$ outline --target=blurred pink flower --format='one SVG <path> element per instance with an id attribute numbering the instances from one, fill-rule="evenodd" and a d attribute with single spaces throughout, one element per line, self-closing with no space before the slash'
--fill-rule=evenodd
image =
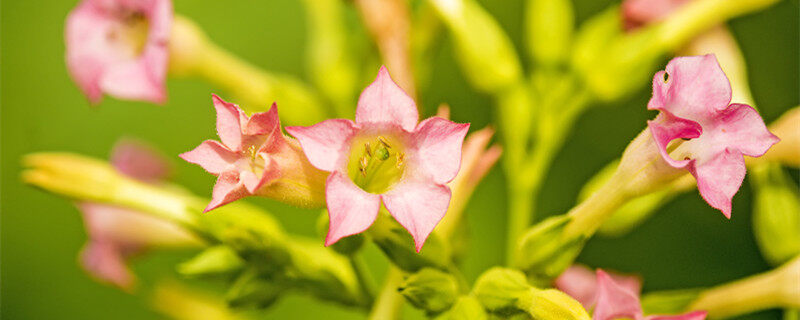
<path id="1" fill-rule="evenodd" d="M 554 282 L 555 287 L 577 300 L 583 305 L 585 309 L 590 310 L 596 303 L 598 290 L 596 273 L 587 267 L 579 264 L 576 264 L 571 266 L 560 275 Z M 635 276 L 610 273 L 610 276 L 621 286 L 632 292 L 638 294 L 641 289 L 641 280 Z"/>
<path id="2" fill-rule="evenodd" d="M 643 26 L 652 22 L 656 22 L 661 20 L 678 8 L 691 0 L 624 0 L 621 7 L 624 24 L 625 29 L 631 30 Z"/>
<path id="3" fill-rule="evenodd" d="M 706 311 L 701 311 L 691 312 L 683 315 L 667 316 L 644 316 L 640 304 L 639 294 L 624 285 L 617 282 L 608 274 L 598 268 L 597 273 L 597 292 L 596 305 L 593 312 L 593 320 L 607 320 L 622 319 L 645 320 L 702 320 L 706 318 Z"/>
<path id="4" fill-rule="evenodd" d="M 758 157 L 764 154 L 771 146 L 780 140 L 768 130 L 755 109 L 745 104 L 731 104 L 731 88 L 728 80 L 713 55 L 674 58 L 668 63 L 666 70 L 656 73 L 653 82 L 653 95 L 648 104 L 648 109 L 661 111 L 654 120 L 648 122 L 648 126 L 665 161 L 675 168 L 687 168 L 696 179 L 699 192 L 709 205 L 719 210 L 730 219 L 732 198 L 741 186 L 746 171 L 743 155 Z M 676 139 L 686 140 L 674 149 L 670 142 Z M 678 159 L 673 159 L 670 154 Z"/>
<path id="5" fill-rule="evenodd" d="M 463 141 L 470 124 L 459 124 L 437 117 L 429 118 L 418 124 L 418 113 L 414 102 L 391 78 L 386 68 L 382 66 L 375 81 L 363 91 L 358 101 L 355 122 L 344 119 L 327 120 L 309 127 L 287 127 L 287 131 L 298 139 L 311 164 L 320 169 L 331 173 L 326 182 L 326 200 L 331 222 L 325 245 L 331 245 L 343 237 L 363 232 L 374 222 L 382 202 L 394 218 L 412 234 L 417 252 L 421 249 L 426 239 L 446 213 L 452 192 L 446 184 L 454 178 L 459 171 Z"/>
<path id="6" fill-rule="evenodd" d="M 90 202 L 81 202 L 76 205 L 82 213 L 89 240 L 81 252 L 81 265 L 96 278 L 131 291 L 136 279 L 126 265 L 127 259 L 149 248 L 156 247 L 183 247 L 199 244 L 198 240 L 186 231 L 171 223 L 129 209 Z M 159 155 L 147 147 L 128 141 L 124 141 L 117 144 L 112 153 L 112 165 L 120 172 L 132 178 L 149 183 L 160 183 L 168 172 L 168 165 Z"/>
<path id="7" fill-rule="evenodd" d="M 92 104 L 98 104 L 102 99 L 103 93 L 122 99 L 139 100 L 162 103 L 166 100 L 165 81 L 168 59 L 168 43 L 173 16 L 171 0 L 83 0 L 67 17 L 65 30 L 66 46 L 66 60 L 69 73 Z"/>

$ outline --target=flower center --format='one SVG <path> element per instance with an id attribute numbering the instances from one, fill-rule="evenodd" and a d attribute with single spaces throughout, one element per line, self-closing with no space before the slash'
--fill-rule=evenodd
<path id="1" fill-rule="evenodd" d="M 118 24 L 108 30 L 106 37 L 108 41 L 113 43 L 126 52 L 131 57 L 136 57 L 140 55 L 144 49 L 147 41 L 149 25 L 145 15 L 139 12 L 123 11 L 118 14 Z"/>
<path id="2" fill-rule="evenodd" d="M 401 179 L 405 168 L 405 154 L 403 151 L 403 145 L 397 141 L 393 141 L 383 136 L 379 136 L 369 139 L 357 139 L 353 144 L 348 166 L 348 174 L 354 183 L 362 189 L 370 193 L 377 194 L 383 193 L 389 190 L 395 183 Z"/>

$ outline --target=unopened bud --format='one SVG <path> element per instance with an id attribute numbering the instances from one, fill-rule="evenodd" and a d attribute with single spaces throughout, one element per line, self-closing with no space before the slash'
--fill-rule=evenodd
<path id="1" fill-rule="evenodd" d="M 246 307 L 267 308 L 276 302 L 284 292 L 286 288 L 275 283 L 259 277 L 258 273 L 250 271 L 245 271 L 238 277 L 226 294 L 226 299 L 231 307 L 240 308 Z"/>
<path id="2" fill-rule="evenodd" d="M 773 265 L 779 265 L 800 254 L 800 193 L 798 193 L 798 187 L 781 167 L 777 164 L 763 163 L 751 169 L 751 179 L 755 194 L 755 203 L 753 215 L 753 227 L 756 239 L 762 253 L 767 261 Z"/>
<path id="3" fill-rule="evenodd" d="M 508 315 L 519 311 L 517 305 L 518 300 L 533 289 L 527 282 L 525 275 L 520 271 L 513 269 L 498 267 L 494 267 L 483 273 L 476 281 L 472 293 L 486 309 L 494 313 L 498 313 Z"/>
<path id="4" fill-rule="evenodd" d="M 512 43 L 494 18 L 489 14 L 474 0 L 429 0 L 451 32 L 455 43 L 456 56 L 467 79 L 478 89 L 490 93 L 495 93 L 519 80 L 522 74 L 520 63 Z"/>
<path id="5" fill-rule="evenodd" d="M 480 302 L 473 296 L 461 296 L 456 301 L 452 308 L 435 319 L 438 320 L 487 320 L 489 317 Z"/>
<path id="6" fill-rule="evenodd" d="M 200 276 L 226 274 L 238 271 L 244 266 L 244 261 L 232 250 L 229 247 L 222 245 L 212 247 L 208 248 L 189 260 L 178 265 L 177 269 L 180 274 L 188 276 Z"/>
<path id="7" fill-rule="evenodd" d="M 571 0 L 528 0 L 526 10 L 527 14 L 526 18 L 528 43 L 531 55 L 538 63 L 550 66 L 563 63 L 565 59 L 567 59 L 571 49 L 574 20 L 574 15 Z"/>
<path id="8" fill-rule="evenodd" d="M 411 304 L 420 309 L 424 310 L 429 314 L 438 314 L 450 308 L 454 303 L 458 295 L 458 284 L 455 278 L 451 274 L 435 269 L 425 268 L 417 272 L 408 276 L 398 289 L 399 293 L 405 297 Z"/>
<path id="9" fill-rule="evenodd" d="M 584 236 L 566 237 L 564 231 L 571 218 L 567 215 L 559 215 L 547 219 L 534 226 L 525 233 L 519 241 L 517 256 L 517 265 L 526 272 L 533 283 L 544 285 L 549 283 L 571 265 L 583 247 L 585 240 Z"/>
<path id="10" fill-rule="evenodd" d="M 532 289 L 518 301 L 518 307 L 526 311 L 533 319 L 540 320 L 587 320 L 591 319 L 587 312 L 579 302 L 563 292 L 555 289 L 547 289 L 543 290 L 537 289 Z"/>

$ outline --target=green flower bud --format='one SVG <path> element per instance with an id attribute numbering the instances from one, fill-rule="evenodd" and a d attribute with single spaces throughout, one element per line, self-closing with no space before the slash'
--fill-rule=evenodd
<path id="1" fill-rule="evenodd" d="M 527 282 L 525 275 L 521 272 L 513 269 L 498 267 L 494 267 L 483 273 L 476 281 L 472 293 L 486 309 L 492 312 L 509 315 L 519 311 L 517 304 L 519 299 L 533 289 Z"/>
<path id="2" fill-rule="evenodd" d="M 488 320 L 489 317 L 481 304 L 475 297 L 469 296 L 461 296 L 456 301 L 452 308 L 435 319 L 438 320 Z"/>
<path id="3" fill-rule="evenodd" d="M 240 308 L 246 307 L 265 308 L 270 306 L 276 302 L 279 297 L 283 294 L 286 288 L 273 282 L 259 277 L 257 272 L 253 270 L 247 270 L 240 275 L 234 282 L 227 292 L 225 297 L 228 303 L 231 307 Z"/>
<path id="4" fill-rule="evenodd" d="M 677 314 L 685 312 L 689 307 L 699 296 L 703 291 L 703 289 L 690 289 L 663 291 L 645 294 L 642 298 L 642 308 L 645 314 Z"/>
<path id="5" fill-rule="evenodd" d="M 535 61 L 543 65 L 555 65 L 560 64 L 567 60 L 571 49 L 572 35 L 574 27 L 574 15 L 571 0 L 528 0 L 526 8 L 526 20 L 528 44 L 531 55 Z"/>
<path id="6" fill-rule="evenodd" d="M 564 229 L 571 219 L 569 215 L 559 215 L 547 219 L 530 228 L 519 241 L 517 256 L 517 265 L 526 272 L 533 283 L 544 286 L 548 284 L 570 266 L 582 249 L 585 242 L 585 236 L 569 237 L 564 237 Z"/>
<path id="7" fill-rule="evenodd" d="M 490 93 L 495 93 L 519 80 L 522 73 L 518 57 L 510 40 L 494 18 L 490 15 L 473 0 L 429 0 L 449 29 L 455 44 L 456 56 L 467 79 L 478 89 Z"/>
<path id="8" fill-rule="evenodd" d="M 458 284 L 455 278 L 450 274 L 436 269 L 424 268 L 418 272 L 410 275 L 405 280 L 398 288 L 398 292 L 402 295 L 414 306 L 425 311 L 429 314 L 438 314 L 450 308 L 454 303 L 458 295 Z"/>
<path id="9" fill-rule="evenodd" d="M 232 250 L 228 247 L 223 245 L 218 245 L 206 249 L 191 259 L 178 265 L 177 269 L 180 274 L 187 276 L 200 276 L 226 274 L 241 270 L 244 265 L 244 261 Z"/>
<path id="10" fill-rule="evenodd" d="M 527 312 L 534 320 L 589 320 L 590 316 L 579 302 L 563 292 L 555 289 L 544 289 L 546 290 L 532 289 L 518 300 L 517 306 Z"/>
<path id="11" fill-rule="evenodd" d="M 367 232 L 374 242 L 384 253 L 394 265 L 403 270 L 409 272 L 416 272 L 423 268 L 428 267 L 444 270 L 451 264 L 451 254 L 449 249 L 446 245 L 436 233 L 432 233 L 426 241 L 425 246 L 420 253 L 416 253 L 413 239 L 409 233 L 385 212 L 385 209 L 381 209 L 379 216 Z"/>
<path id="12" fill-rule="evenodd" d="M 779 265 L 800 254 L 800 193 L 798 193 L 798 187 L 787 174 L 778 164 L 768 163 L 763 163 L 751 169 L 751 179 L 755 194 L 755 202 L 753 216 L 753 227 L 757 242 L 764 257 L 772 265 Z"/>

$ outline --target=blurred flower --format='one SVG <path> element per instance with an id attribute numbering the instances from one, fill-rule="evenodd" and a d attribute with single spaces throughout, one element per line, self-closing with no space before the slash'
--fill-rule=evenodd
<path id="1" fill-rule="evenodd" d="M 81 265 L 98 279 L 128 290 L 132 289 L 135 279 L 125 262 L 128 258 L 152 247 L 184 247 L 199 244 L 198 240 L 186 231 L 176 225 L 130 209 L 91 202 L 81 202 L 76 205 L 82 212 L 89 239 L 81 254 Z M 138 180 L 149 183 L 157 183 L 164 179 L 169 171 L 166 162 L 155 152 L 141 145 L 124 140 L 114 148 L 111 159 L 112 165 L 121 173 Z"/>
<path id="2" fill-rule="evenodd" d="M 629 30 L 637 28 L 647 24 L 651 22 L 655 22 L 661 20 L 673 11 L 691 0 L 624 0 L 621 7 L 623 17 L 624 27 Z"/>
<path id="3" fill-rule="evenodd" d="M 315 167 L 331 173 L 326 182 L 326 198 L 330 219 L 330 226 L 325 245 L 330 245 L 343 237 L 359 233 L 365 230 L 375 221 L 382 201 L 393 217 L 411 233 L 415 241 L 416 251 L 420 250 L 425 240 L 445 214 L 450 200 L 451 192 L 445 184 L 452 180 L 458 172 L 461 158 L 462 143 L 470 124 L 457 124 L 438 117 L 432 117 L 418 124 L 418 115 L 415 102 L 394 83 L 385 67 L 382 66 L 375 81 L 362 92 L 358 102 L 355 122 L 344 119 L 327 120 L 310 127 L 287 127 L 287 131 L 299 140 L 307 157 Z"/>
<path id="4" fill-rule="evenodd" d="M 639 320 L 703 320 L 706 316 L 706 312 L 702 311 L 691 312 L 683 315 L 669 316 L 644 316 L 640 304 L 639 294 L 631 290 L 624 285 L 617 282 L 608 274 L 598 268 L 597 273 L 597 296 L 596 306 L 594 310 L 593 319 L 598 320 L 628 319 Z"/>
<path id="5" fill-rule="evenodd" d="M 596 303 L 598 290 L 596 273 L 584 265 L 574 264 L 562 273 L 554 282 L 555 287 L 571 296 L 577 300 L 588 310 L 592 308 Z M 638 293 L 641 289 L 641 281 L 638 277 L 634 276 L 611 273 L 610 275 L 616 282 L 616 283 L 632 292 Z"/>
<path id="6" fill-rule="evenodd" d="M 676 168 L 686 168 L 695 176 L 700 193 L 711 206 L 720 210 L 730 219 L 732 197 L 739 189 L 746 171 L 743 155 L 759 157 L 780 140 L 768 131 L 763 121 L 755 109 L 745 104 L 730 104 L 731 88 L 727 78 L 712 54 L 704 56 L 679 57 L 670 61 L 665 70 L 656 73 L 653 82 L 653 96 L 648 104 L 648 109 L 662 111 L 655 119 L 647 123 L 665 162 Z M 670 142 L 678 138 L 686 140 L 674 149 Z"/>
<path id="7" fill-rule="evenodd" d="M 210 140 L 205 141 L 193 150 L 179 155 L 182 159 L 200 166 L 210 173 L 218 176 L 212 195 L 212 200 L 205 209 L 206 212 L 246 196 L 257 195 L 269 197 L 299 206 L 314 207 L 321 202 L 322 183 L 324 173 L 311 167 L 294 141 L 285 137 L 281 131 L 276 103 L 268 111 L 247 116 L 238 105 L 226 102 L 214 94 L 212 98 L 217 114 L 217 132 L 221 142 Z"/>
<path id="8" fill-rule="evenodd" d="M 96 104 L 102 100 L 103 93 L 122 99 L 140 100 L 158 103 L 166 101 L 165 80 L 168 62 L 168 43 L 173 16 L 171 0 L 147 0 L 135 1 L 113 0 L 83 0 L 67 17 L 65 30 L 66 46 L 66 61 L 69 72 L 91 103 Z"/>

